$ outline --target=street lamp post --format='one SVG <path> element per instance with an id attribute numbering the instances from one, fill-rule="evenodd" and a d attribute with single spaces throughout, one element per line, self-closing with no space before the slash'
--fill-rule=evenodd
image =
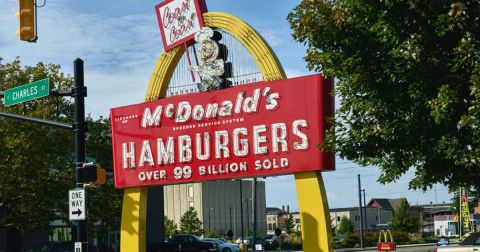
<path id="1" fill-rule="evenodd" d="M 239 187 L 240 193 L 240 206 L 241 228 L 241 235 L 240 233 L 241 240 L 241 244 L 243 244 L 244 238 L 243 240 L 244 233 L 243 216 L 243 196 L 242 185 L 242 181 L 240 178 L 239 181 L 240 189 Z"/>
<path id="2" fill-rule="evenodd" d="M 249 201 L 253 199 L 247 198 L 242 200 L 245 200 L 246 204 L 247 218 L 247 233 L 249 230 L 252 231 L 248 228 L 250 228 L 250 213 L 248 200 Z"/>
<path id="3" fill-rule="evenodd" d="M 208 231 L 209 233 L 213 231 L 210 230 L 212 230 L 211 227 L 211 214 L 214 210 L 214 208 L 210 208 L 210 210 L 208 216 Z"/>
<path id="4" fill-rule="evenodd" d="M 233 207 L 229 206 L 229 213 L 230 221 L 229 219 L 230 223 L 230 230 L 234 231 L 232 229 L 232 208 Z"/>

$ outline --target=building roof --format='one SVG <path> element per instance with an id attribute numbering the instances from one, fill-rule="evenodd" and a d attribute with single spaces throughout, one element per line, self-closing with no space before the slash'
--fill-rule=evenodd
<path id="1" fill-rule="evenodd" d="M 341 212 L 354 211 L 358 211 L 359 208 L 357 207 L 346 207 L 344 208 L 332 208 L 328 210 L 331 212 Z M 368 206 L 366 207 L 362 207 L 365 208 L 373 208 Z"/>
<path id="2" fill-rule="evenodd" d="M 372 198 L 368 204 L 366 205 L 368 206 L 376 208 L 381 208 L 393 210 L 395 211 L 399 206 L 402 200 L 407 200 L 404 198 L 391 199 L 383 198 Z"/>
<path id="3" fill-rule="evenodd" d="M 266 213 L 269 214 L 278 214 L 282 212 L 283 212 L 283 210 L 279 208 L 273 207 L 267 207 L 266 209 Z"/>

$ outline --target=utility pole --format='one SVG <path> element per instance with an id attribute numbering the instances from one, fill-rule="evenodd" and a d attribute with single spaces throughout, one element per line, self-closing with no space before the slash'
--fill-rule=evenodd
<path id="1" fill-rule="evenodd" d="M 84 85 L 84 61 L 78 58 L 74 60 L 74 84 L 73 93 L 75 104 L 74 110 L 75 110 L 74 132 L 75 136 L 75 147 L 76 169 L 76 188 L 83 188 L 83 181 L 81 181 L 81 173 L 80 169 L 82 169 L 85 162 L 86 151 L 85 148 L 85 103 L 84 99 L 87 94 L 86 88 Z M 83 220 L 77 220 L 77 226 L 76 241 L 82 243 L 82 251 L 88 252 L 87 227 L 87 219 Z"/>
<path id="2" fill-rule="evenodd" d="M 240 208 L 241 226 L 241 235 L 240 233 L 241 240 L 241 244 L 243 244 L 244 238 L 244 231 L 243 214 L 243 198 L 242 183 L 242 179 L 239 179 L 240 187 L 239 186 L 240 194 Z"/>
<path id="3" fill-rule="evenodd" d="M 365 189 L 362 189 L 363 195 L 363 206 L 364 212 L 363 210 L 364 216 L 365 232 L 368 231 L 368 227 L 367 214 L 367 209 L 366 198 L 365 193 L 366 195 Z"/>
<path id="4" fill-rule="evenodd" d="M 360 233 L 360 244 L 361 248 L 364 248 L 364 244 L 363 229 L 363 223 L 362 206 L 362 196 L 361 183 L 360 174 L 358 174 L 358 184 L 359 202 L 359 207 L 360 225 L 360 229 L 359 227 Z"/>

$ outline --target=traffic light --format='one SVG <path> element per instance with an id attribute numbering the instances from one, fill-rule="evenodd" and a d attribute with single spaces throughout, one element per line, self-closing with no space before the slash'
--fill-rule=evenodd
<path id="1" fill-rule="evenodd" d="M 17 30 L 17 34 L 22 41 L 35 42 L 37 39 L 35 25 L 35 14 L 36 8 L 34 4 L 34 0 L 19 0 L 19 10 L 16 15 L 19 19 L 19 29 Z"/>
<path id="2" fill-rule="evenodd" d="M 83 166 L 83 168 L 80 168 L 80 179 L 82 183 L 89 184 L 93 184 L 97 186 L 98 186 L 102 185 L 106 183 L 106 174 L 105 169 L 101 168 L 101 166 L 92 164 L 93 163 L 88 163 Z"/>

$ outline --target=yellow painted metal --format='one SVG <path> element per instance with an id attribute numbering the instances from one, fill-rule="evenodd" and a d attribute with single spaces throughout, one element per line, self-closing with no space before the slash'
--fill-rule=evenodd
<path id="1" fill-rule="evenodd" d="M 331 222 L 330 217 L 326 193 L 321 172 L 317 171 L 311 171 L 313 172 L 296 173 L 295 176 L 298 204 L 299 204 L 302 233 L 303 252 L 325 252 L 333 251 Z"/>
<path id="2" fill-rule="evenodd" d="M 300 207 L 300 213 L 302 217 L 302 232 L 304 247 L 304 251 L 333 251 L 330 242 L 332 236 L 327 202 L 321 174 L 313 172 L 295 174 Z M 227 13 L 211 12 L 203 14 L 205 26 L 225 30 L 238 40 L 249 52 L 261 71 L 264 80 L 269 81 L 284 79 L 286 75 L 278 59 L 273 51 L 265 41 L 256 31 L 243 21 Z M 125 190 L 124 202 L 122 212 L 121 251 L 136 252 L 145 252 L 146 202 L 147 193 L 146 188 L 132 188 Z M 185 51 L 185 47 L 181 46 L 167 52 L 163 52 L 157 61 L 148 86 L 145 100 L 150 101 L 165 97 L 169 82 L 178 63 Z M 311 248 L 320 248 L 323 250 L 309 249 Z"/>
<path id="3" fill-rule="evenodd" d="M 273 51 L 261 36 L 256 31 L 243 21 L 227 13 L 215 12 L 209 12 L 203 14 L 204 23 L 207 27 L 223 29 L 229 33 L 239 41 L 249 52 L 257 64 L 265 81 L 270 81 L 277 80 L 286 78 L 286 75 L 278 59 Z M 146 99 L 147 101 L 159 99 L 164 97 L 168 88 L 168 83 L 180 59 L 186 50 L 182 45 L 170 51 L 162 53 L 156 64 L 147 89 Z"/>
<path id="4" fill-rule="evenodd" d="M 286 78 L 285 73 L 278 59 L 273 51 L 263 38 L 252 28 L 247 24 L 238 18 L 226 13 L 215 12 L 204 13 L 204 23 L 206 27 L 220 28 L 225 30 L 238 40 L 248 50 L 260 69 L 264 80 L 269 81 L 277 80 Z"/>
<path id="5" fill-rule="evenodd" d="M 135 187 L 125 189 L 122 209 L 121 232 L 121 238 L 120 245 L 121 251 L 136 252 L 146 252 L 146 220 L 147 198 L 147 187 Z"/>

